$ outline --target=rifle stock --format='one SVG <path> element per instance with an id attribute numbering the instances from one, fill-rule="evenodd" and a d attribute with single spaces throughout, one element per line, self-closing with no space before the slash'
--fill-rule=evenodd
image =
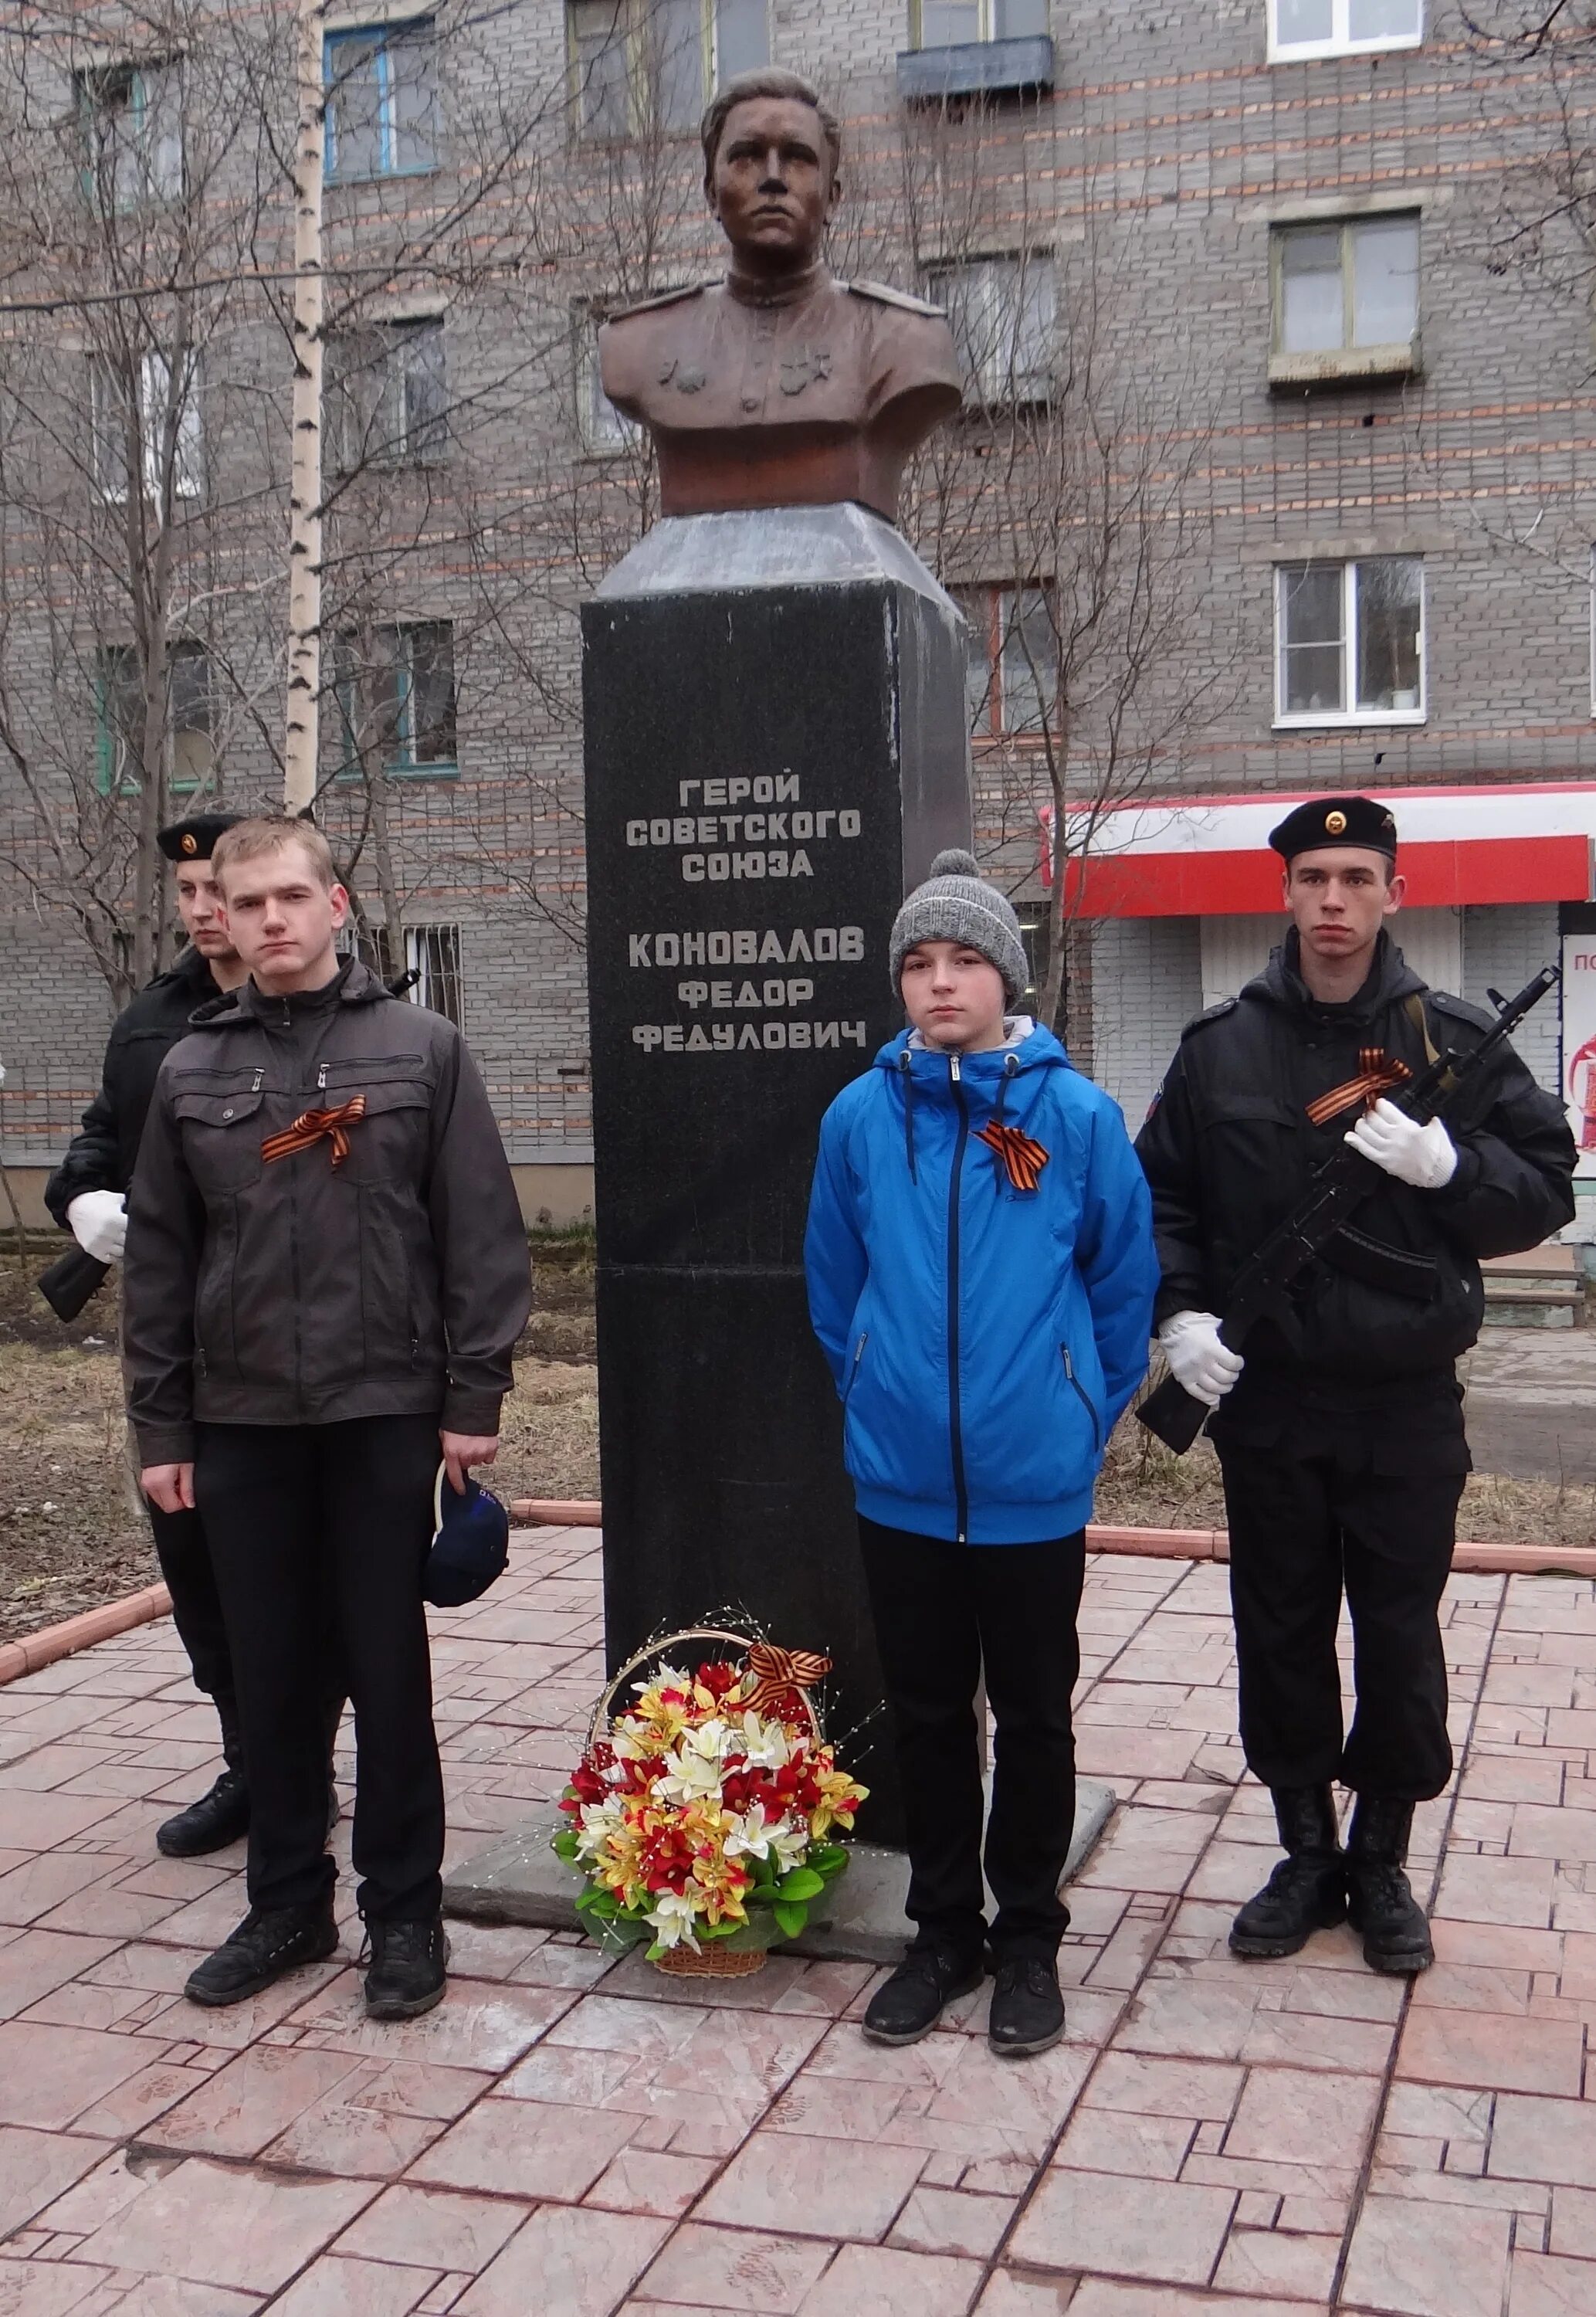
<path id="1" fill-rule="evenodd" d="M 1211 1411 L 1206 1403 L 1186 1391 L 1172 1374 L 1169 1374 L 1137 1406 L 1135 1411 L 1137 1420 L 1176 1455 L 1186 1454 L 1199 1437 Z"/>
<path id="2" fill-rule="evenodd" d="M 39 1290 L 58 1319 L 65 1322 L 75 1320 L 109 1275 L 110 1267 L 75 1247 L 43 1272 L 37 1282 Z"/>

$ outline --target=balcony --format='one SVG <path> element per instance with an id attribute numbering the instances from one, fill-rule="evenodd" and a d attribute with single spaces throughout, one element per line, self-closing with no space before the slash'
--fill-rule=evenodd
<path id="1" fill-rule="evenodd" d="M 925 103 L 972 97 L 1028 94 L 1052 88 L 1055 70 L 1054 44 L 1051 37 L 1043 34 L 916 49 L 899 54 L 896 59 L 897 90 L 905 103 Z"/>

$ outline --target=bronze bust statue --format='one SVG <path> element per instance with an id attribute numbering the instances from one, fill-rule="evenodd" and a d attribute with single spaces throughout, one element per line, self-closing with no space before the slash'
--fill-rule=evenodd
<path id="1" fill-rule="evenodd" d="M 771 69 L 751 72 L 727 83 L 706 112 L 702 130 L 708 203 L 730 243 L 731 268 L 723 281 L 673 291 L 616 314 L 599 333 L 602 385 L 611 403 L 651 432 L 657 452 L 662 512 L 667 515 L 857 500 L 895 522 L 903 470 L 913 452 L 961 402 L 960 371 L 949 324 L 939 309 L 887 286 L 838 282 L 818 255 L 825 228 L 838 192 L 839 127 L 810 85 L 794 75 Z"/>

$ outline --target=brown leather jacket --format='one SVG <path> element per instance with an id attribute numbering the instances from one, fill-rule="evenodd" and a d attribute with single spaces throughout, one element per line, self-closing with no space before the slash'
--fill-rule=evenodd
<path id="1" fill-rule="evenodd" d="M 445 1429 L 495 1435 L 503 1395 L 513 1387 L 512 1350 L 531 1307 L 530 1253 L 509 1167 L 484 1086 L 458 1031 L 439 1015 L 393 997 L 363 965 L 351 962 L 323 991 L 269 998 L 248 982 L 233 1003 L 175 1045 L 162 1065 L 129 1194 L 124 1279 L 124 1362 L 129 1409 L 144 1465 L 191 1459 L 195 1421 L 317 1425 L 377 1414 L 435 1413 Z M 337 1111 L 361 1096 L 364 1114 L 343 1124 L 347 1152 L 337 1166 L 328 1134 L 270 1158 L 262 1149 L 307 1112 Z"/>

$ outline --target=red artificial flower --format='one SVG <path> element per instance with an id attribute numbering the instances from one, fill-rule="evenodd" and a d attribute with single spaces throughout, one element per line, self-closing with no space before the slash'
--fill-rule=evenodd
<path id="1" fill-rule="evenodd" d="M 700 1665 L 697 1670 L 696 1679 L 718 1703 L 738 1686 L 742 1677 L 740 1670 L 727 1661 L 719 1660 Z"/>

